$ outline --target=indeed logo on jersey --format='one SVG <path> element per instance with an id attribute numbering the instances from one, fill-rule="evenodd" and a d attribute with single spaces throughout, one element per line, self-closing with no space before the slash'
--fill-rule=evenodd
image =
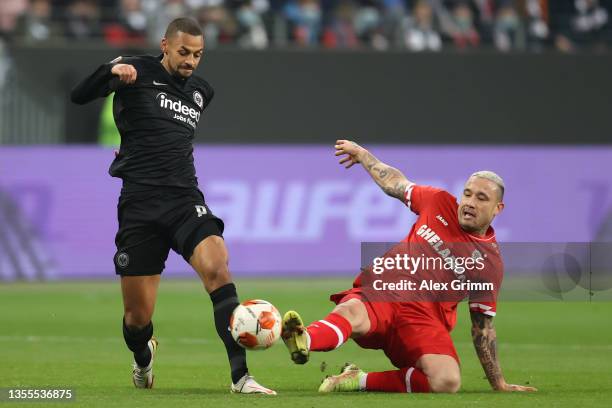
<path id="1" fill-rule="evenodd" d="M 175 99 L 166 93 L 162 92 L 157 94 L 156 99 L 160 107 L 172 112 L 171 116 L 172 118 L 188 124 L 195 129 L 200 119 L 200 111 L 190 107 L 179 99 Z"/>

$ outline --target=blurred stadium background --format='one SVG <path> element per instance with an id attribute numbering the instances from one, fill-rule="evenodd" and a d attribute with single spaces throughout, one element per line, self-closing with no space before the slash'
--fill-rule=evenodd
<path id="1" fill-rule="evenodd" d="M 131 397 L 127 360 L 118 329 L 122 309 L 113 264 L 116 204 L 121 182 L 106 174 L 118 139 L 109 108 L 111 98 L 82 107 L 69 104 L 70 87 L 102 63 L 121 55 L 156 53 L 165 26 L 175 16 L 190 15 L 202 22 L 208 47 L 198 72 L 216 88 L 216 97 L 203 116 L 196 137 L 195 158 L 200 184 L 212 209 L 225 220 L 231 270 L 239 279 L 242 297 L 267 297 L 282 310 L 298 306 L 308 321 L 327 311 L 326 293 L 346 287 L 360 265 L 360 242 L 402 239 L 415 218 L 398 202 L 388 199 L 360 169 L 343 170 L 333 156 L 333 143 L 338 137 L 356 140 L 416 181 L 460 192 L 466 175 L 486 167 L 507 179 L 507 209 L 495 223 L 500 241 L 526 243 L 517 254 L 540 252 L 549 243 L 612 242 L 612 9 L 609 1 L 599 0 L 51 0 L 0 0 L 0 386 L 63 384 L 79 386 L 85 405 L 121 406 Z M 524 301 L 504 303 L 498 321 L 504 344 L 501 352 L 507 374 L 549 390 L 529 401 L 547 405 L 556 397 L 558 406 L 605 406 L 611 396 L 609 302 L 533 304 Z M 217 376 L 207 376 L 195 366 L 224 371 L 223 351 L 215 339 L 207 300 L 195 280 L 162 283 L 157 321 L 166 355 L 161 370 L 160 394 L 137 399 L 151 406 L 198 400 L 201 385 L 210 393 L 227 384 Z M 308 372 L 291 370 L 281 347 L 252 357 L 256 373 L 274 367 L 272 386 L 283 387 L 295 396 L 294 406 L 313 406 L 298 393 L 314 389 L 322 361 L 335 370 L 345 360 L 357 358 L 375 368 L 387 368 L 381 355 L 361 352 L 351 344 L 334 356 L 317 357 Z M 543 281 L 547 290 L 560 293 L 582 288 L 576 299 L 592 300 L 611 289 L 608 258 L 603 279 L 595 290 L 562 266 Z M 464 357 L 464 389 L 474 392 L 487 390 L 475 357 Z M 195 277 L 181 258 L 171 254 L 164 277 Z M 455 336 L 461 354 L 472 353 L 464 310 Z M 461 400 L 445 397 L 434 402 L 442 406 L 473 401 L 469 393 Z M 513 406 L 516 400 L 498 398 L 496 406 Z M 378 400 L 374 396 L 367 400 L 345 400 L 353 406 Z M 184 371 L 185 364 L 198 373 L 194 376 Z M 589 248 L 579 247 L 577 259 Z M 581 392 L 571 394 L 568 383 Z"/>
<path id="2" fill-rule="evenodd" d="M 345 173 L 332 156 L 332 144 L 338 138 L 356 139 L 418 182 L 436 184 L 458 193 L 467 174 L 488 167 L 506 177 L 508 209 L 496 222 L 499 239 L 508 242 L 575 242 L 608 241 L 612 238 L 612 148 L 612 78 L 612 12 L 608 1 L 586 0 L 360 1 L 356 0 L 244 1 L 199 0 L 2 0 L 0 8 L 0 280 L 112 277 L 113 239 L 116 225 L 115 204 L 121 183 L 106 174 L 119 138 L 111 116 L 112 97 L 84 106 L 71 105 L 68 95 L 75 82 L 115 56 L 157 52 L 159 39 L 169 19 L 185 14 L 198 18 L 206 31 L 207 50 L 198 72 L 216 88 L 216 96 L 200 122 L 195 141 L 196 164 L 201 183 L 212 209 L 226 220 L 233 272 L 239 276 L 353 274 L 359 265 L 359 242 L 401 239 L 414 219 L 400 204 L 387 199 L 359 168 Z M 168 266 L 169 276 L 192 274 L 176 256 Z M 439 38 L 439 47 L 414 45 L 421 38 Z"/>

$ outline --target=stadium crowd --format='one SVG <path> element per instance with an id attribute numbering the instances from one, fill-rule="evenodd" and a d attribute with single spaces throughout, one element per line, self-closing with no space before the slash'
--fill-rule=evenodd
<path id="1" fill-rule="evenodd" d="M 403 49 L 413 51 L 439 51 L 443 49 L 461 50 L 492 47 L 500 51 L 556 49 L 565 52 L 585 50 L 604 50 L 612 44 L 612 26 L 610 19 L 612 0 L 98 0 L 1 0 L 0 5 L 0 36 L 7 41 L 28 43 L 88 41 L 95 40 L 119 47 L 156 45 L 168 21 L 178 16 L 189 15 L 197 19 L 203 26 L 209 48 L 225 45 L 259 49 L 289 46 L 339 48 Z"/>

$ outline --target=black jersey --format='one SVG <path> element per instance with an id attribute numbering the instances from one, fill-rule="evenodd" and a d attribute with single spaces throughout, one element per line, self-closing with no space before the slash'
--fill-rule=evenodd
<path id="1" fill-rule="evenodd" d="M 121 136 L 121 147 L 109 170 L 110 176 L 122 178 L 124 182 L 124 190 L 161 186 L 182 187 L 197 187 L 197 182 L 193 158 L 193 139 L 203 111 L 210 102 L 214 94 L 212 87 L 203 79 L 193 75 L 185 79 L 170 75 L 161 63 L 161 56 L 135 56 L 118 59 L 101 66 L 90 76 L 78 84 L 73 90 L 71 96 L 72 101 L 79 104 L 84 104 L 98 97 L 104 97 L 115 91 L 113 110 L 114 119 Z M 134 66 L 137 72 L 137 80 L 132 84 L 124 84 L 110 71 L 116 63 L 129 64 Z"/>

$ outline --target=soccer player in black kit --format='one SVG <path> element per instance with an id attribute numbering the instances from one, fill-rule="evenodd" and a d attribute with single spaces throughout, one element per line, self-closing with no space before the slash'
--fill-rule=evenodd
<path id="1" fill-rule="evenodd" d="M 216 329 L 226 348 L 232 376 L 231 392 L 240 393 L 277 394 L 256 382 L 248 373 L 245 350 L 235 343 L 228 328 L 231 314 L 239 303 L 236 288 L 229 273 L 227 249 L 222 238 L 223 221 L 212 214 L 198 188 L 193 159 L 193 142 L 195 130 L 202 113 L 214 95 L 212 87 L 204 80 L 193 74 L 203 54 L 204 38 L 198 23 L 188 18 L 178 18 L 170 23 L 161 44 L 162 55 L 157 56 L 120 57 L 100 67 L 73 89 L 71 96 L 73 103 L 84 104 L 115 91 L 113 110 L 114 118 L 121 135 L 121 147 L 109 170 L 110 175 L 124 180 L 118 205 L 119 229 L 115 238 L 117 249 L 114 259 L 116 272 L 120 277 L 124 305 L 123 334 L 128 348 L 134 353 L 133 382 L 137 388 L 151 388 L 153 384 L 152 366 L 157 343 L 153 335 L 152 319 L 160 277 L 170 249 L 180 254 L 198 273 L 213 303 Z"/>

